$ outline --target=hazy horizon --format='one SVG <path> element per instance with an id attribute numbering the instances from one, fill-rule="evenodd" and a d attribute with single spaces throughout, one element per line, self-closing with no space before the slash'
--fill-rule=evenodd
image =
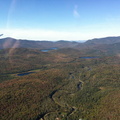
<path id="1" fill-rule="evenodd" d="M 49 40 L 45 39 L 47 40 L 43 40 L 29 39 L 18 39 L 20 38 L 16 39 L 18 38 L 8 37 L 10 36 L 5 37 L 2 35 L 1 37 L 0 35 L 0 39 L 13 38 L 11 39 L 21 40 L 34 41 L 51 41 L 52 42 L 63 41 L 76 42 L 81 42 L 81 43 L 85 42 L 89 40 L 99 39 L 113 37 L 120 37 L 120 36 L 109 36 L 97 38 L 88 39 L 84 40 L 58 40 L 60 39 L 56 40 Z"/>

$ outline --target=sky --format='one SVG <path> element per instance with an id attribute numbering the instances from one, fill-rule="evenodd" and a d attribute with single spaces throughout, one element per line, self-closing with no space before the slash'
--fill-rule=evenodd
<path id="1" fill-rule="evenodd" d="M 40 40 L 73 40 L 71 41 L 78 40 L 85 40 L 110 36 L 120 36 L 120 0 L 0 0 L 0 34 L 5 34 L 1 37 L 12 37 L 18 39 Z"/>

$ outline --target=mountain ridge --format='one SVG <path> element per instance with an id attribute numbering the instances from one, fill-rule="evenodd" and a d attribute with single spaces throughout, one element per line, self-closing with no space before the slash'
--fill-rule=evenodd
<path id="1" fill-rule="evenodd" d="M 111 37 L 99 38 L 95 38 L 90 40 L 84 41 L 86 42 L 81 43 L 77 41 L 67 41 L 63 40 L 55 41 L 40 41 L 26 40 L 11 38 L 9 37 L 5 38 L 1 38 L 0 41 L 0 49 L 13 48 L 25 48 L 40 49 L 48 49 L 53 47 L 64 48 L 73 48 L 82 49 L 96 46 L 96 45 L 100 46 L 98 45 L 103 45 L 103 44 L 107 45 L 111 44 L 120 43 L 120 36 L 116 37 Z"/>

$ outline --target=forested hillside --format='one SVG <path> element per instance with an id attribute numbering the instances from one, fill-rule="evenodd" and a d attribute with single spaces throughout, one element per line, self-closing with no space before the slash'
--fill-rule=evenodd
<path id="1" fill-rule="evenodd" d="M 120 55 L 119 43 L 115 42 L 110 44 L 103 44 L 92 47 L 81 49 L 80 50 L 77 44 L 77 47 L 67 47 L 54 49 L 46 51 L 41 51 L 41 49 L 19 48 L 9 48 L 0 50 L 0 113 L 0 119 L 3 120 L 119 120 L 120 118 Z"/>

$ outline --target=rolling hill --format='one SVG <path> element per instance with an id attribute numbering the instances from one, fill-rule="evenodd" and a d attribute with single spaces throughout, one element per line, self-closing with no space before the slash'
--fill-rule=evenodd
<path id="1" fill-rule="evenodd" d="M 62 41 L 53 42 L 47 41 L 38 41 L 18 40 L 11 38 L 5 38 L 0 40 L 0 100 L 0 119 L 3 120 L 119 120 L 120 118 L 120 53 L 120 45 L 119 36 L 114 38 L 103 38 L 99 39 L 87 41 L 83 43 L 76 42 Z M 58 49 L 49 49 L 53 47 Z M 47 51 L 41 51 L 45 49 Z"/>

